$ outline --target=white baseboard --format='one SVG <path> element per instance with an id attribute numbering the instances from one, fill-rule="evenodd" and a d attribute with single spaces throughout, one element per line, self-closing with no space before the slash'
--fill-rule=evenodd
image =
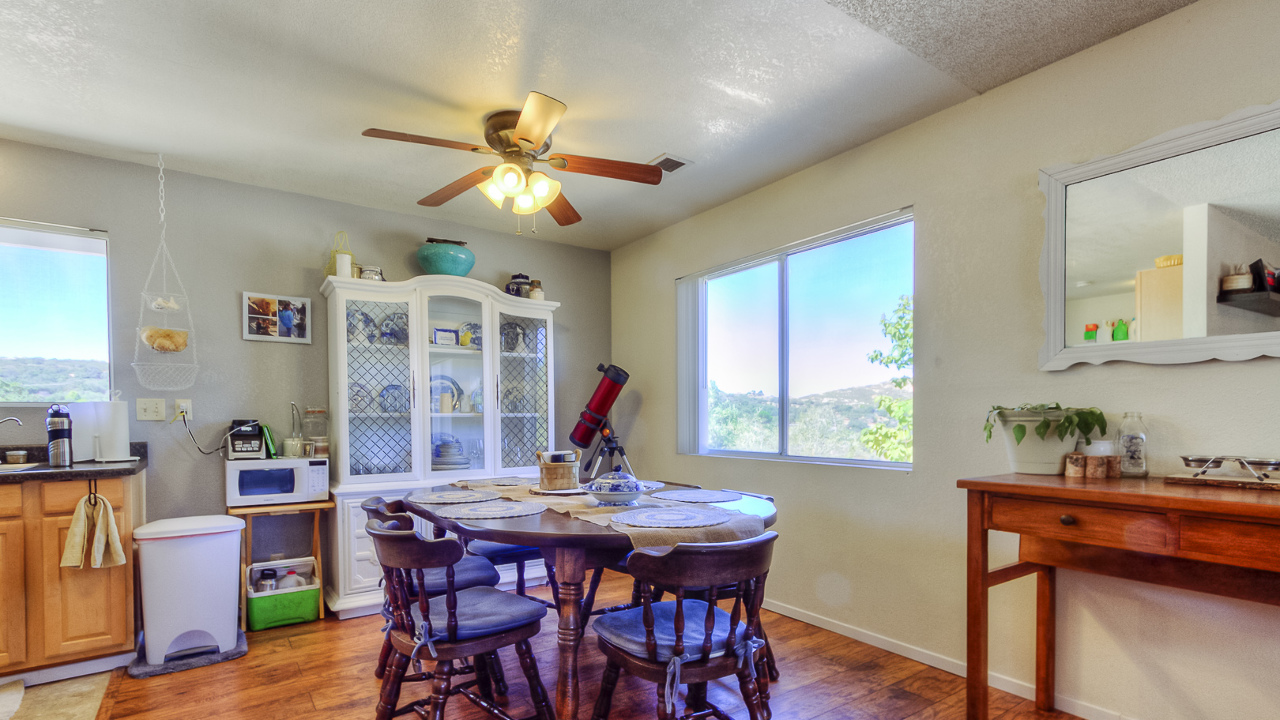
<path id="1" fill-rule="evenodd" d="M 538 562 L 526 562 L 525 575 L 525 581 L 526 587 L 534 587 L 547 584 L 547 573 L 545 563 L 539 560 Z M 517 574 L 515 564 L 497 566 L 500 576 L 498 588 L 505 591 L 515 590 Z"/>
<path id="2" fill-rule="evenodd" d="M 137 656 L 136 651 L 124 653 L 72 663 L 28 671 L 0 677 L 0 684 L 20 679 L 26 687 L 104 672 L 129 665 Z"/>
<path id="3" fill-rule="evenodd" d="M 783 603 L 766 599 L 763 605 L 766 609 L 828 630 L 963 677 L 966 676 L 966 662 L 911 645 L 823 616 Z M 1113 711 L 1057 694 L 1054 701 L 1056 709 L 1090 720 L 1134 720 Z M 1034 688 L 1032 684 L 994 673 L 989 673 L 990 686 L 1027 699 L 1034 699 Z"/>

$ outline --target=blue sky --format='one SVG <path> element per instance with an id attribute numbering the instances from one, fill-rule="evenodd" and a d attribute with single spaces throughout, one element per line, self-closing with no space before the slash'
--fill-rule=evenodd
<path id="1" fill-rule="evenodd" d="M 881 316 L 891 314 L 902 295 L 913 295 L 914 255 L 914 224 L 909 222 L 855 238 L 788 256 L 790 363 L 789 384 L 792 397 L 883 382 L 903 373 L 869 363 L 866 355 L 874 349 L 890 350 L 879 324 Z M 777 395 L 778 321 L 778 265 L 772 263 L 710 280 L 707 289 L 707 377 L 727 392 L 763 391 L 765 395 Z"/>
<path id="2" fill-rule="evenodd" d="M 108 361 L 106 269 L 106 257 L 101 255 L 0 244 L 0 341 L 0 357 L 37 357 Z"/>

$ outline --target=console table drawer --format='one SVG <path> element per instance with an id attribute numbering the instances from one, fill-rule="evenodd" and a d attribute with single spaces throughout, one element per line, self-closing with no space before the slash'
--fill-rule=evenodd
<path id="1" fill-rule="evenodd" d="M 1179 550 L 1188 553 L 1217 556 L 1249 561 L 1247 566 L 1280 571 L 1280 526 L 1253 522 L 1247 522 L 1192 516 L 1183 516 L 1181 523 Z"/>
<path id="2" fill-rule="evenodd" d="M 1157 552 L 1168 552 L 1169 522 L 1166 514 L 1000 497 L 992 497 L 991 502 L 990 529 L 1041 536 L 1082 543 Z"/>

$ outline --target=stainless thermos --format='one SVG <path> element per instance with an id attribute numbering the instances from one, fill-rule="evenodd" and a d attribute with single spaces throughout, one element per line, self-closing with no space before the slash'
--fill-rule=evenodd
<path id="1" fill-rule="evenodd" d="M 72 435 L 72 423 L 68 409 L 65 405 L 55 404 L 50 406 L 46 423 L 46 427 L 48 434 L 48 464 L 52 467 L 68 467 L 72 465 L 73 461 L 71 441 Z"/>

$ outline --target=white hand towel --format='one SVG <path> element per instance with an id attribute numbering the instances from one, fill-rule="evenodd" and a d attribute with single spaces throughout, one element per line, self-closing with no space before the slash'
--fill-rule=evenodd
<path id="1" fill-rule="evenodd" d="M 60 566 L 84 568 L 86 550 L 90 551 L 89 568 L 108 568 L 124 564 L 126 560 L 120 541 L 112 507 L 106 499 L 99 494 L 96 505 L 89 505 L 89 496 L 83 497 L 77 504 L 73 516 Z"/>

